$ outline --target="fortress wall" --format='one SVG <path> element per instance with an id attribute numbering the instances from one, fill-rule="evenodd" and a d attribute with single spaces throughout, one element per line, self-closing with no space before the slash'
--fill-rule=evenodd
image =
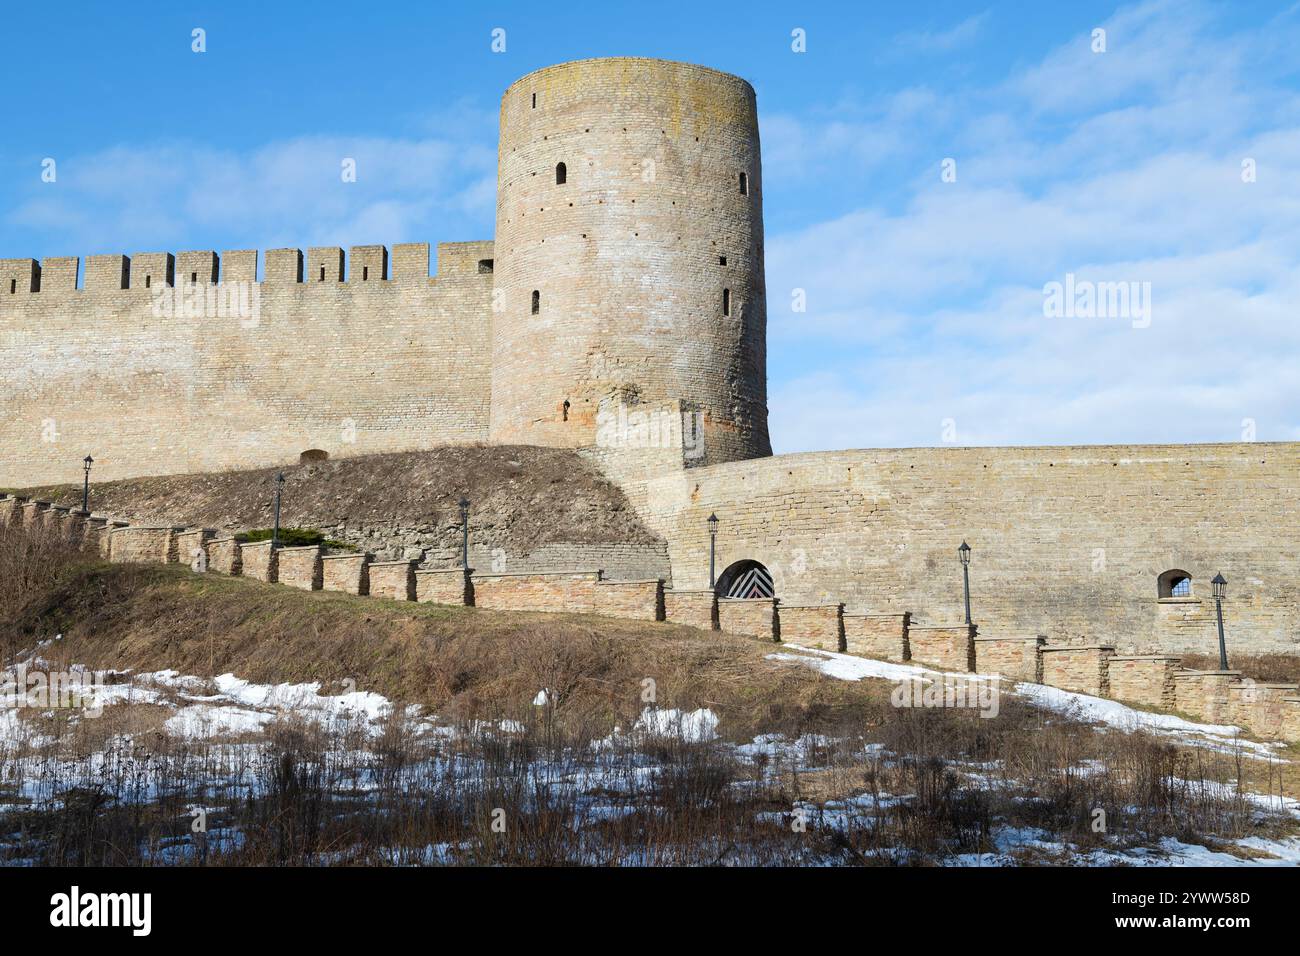
<path id="1" fill-rule="evenodd" d="M 639 58 L 607 58 L 561 64 L 529 74 L 512 84 L 501 101 L 495 281 L 503 310 L 495 320 L 491 440 L 578 448 L 596 444 L 597 417 L 602 401 L 631 406 L 687 401 L 701 414 L 710 463 L 768 454 L 761 162 L 754 90 L 740 78 L 698 66 Z M 723 289 L 730 289 L 730 314 L 724 314 Z M 565 182 L 556 182 L 559 163 L 565 164 Z M 539 293 L 538 311 L 532 312 L 532 292 Z"/>
<path id="2" fill-rule="evenodd" d="M 359 247 L 347 281 L 337 281 L 343 251 L 313 249 L 308 260 L 318 271 L 299 282 L 299 250 L 267 252 L 266 281 L 238 287 L 255 273 L 256 252 L 200 252 L 164 253 L 88 257 L 85 289 L 76 289 L 77 260 L 0 260 L 0 449 L 0 482 L 19 486 L 81 480 L 81 458 L 94 454 L 96 479 L 230 469 L 296 461 L 302 450 L 321 449 L 339 455 L 396 451 L 487 439 L 492 275 L 478 271 L 478 261 L 492 256 L 492 243 L 441 244 L 438 278 L 428 278 L 428 245 L 402 246 L 401 275 L 385 281 L 383 247 Z"/>
<path id="3" fill-rule="evenodd" d="M 1229 651 L 1300 650 L 1300 445 L 1291 442 L 1229 445 L 898 449 L 801 454 L 697 468 L 664 477 L 621 482 L 644 521 L 668 541 L 674 586 L 684 590 L 708 586 L 708 515 L 719 515 L 717 573 L 738 559 L 756 559 L 772 570 L 783 605 L 844 600 L 847 613 L 913 613 L 915 626 L 962 621 L 962 576 L 956 549 L 964 538 L 974 548 L 970 570 L 973 616 L 981 637 L 1036 635 L 1114 644 L 1120 653 L 1213 652 L 1218 648 L 1209 580 L 1220 570 L 1230 582 L 1224 610 Z M 1170 569 L 1183 569 L 1193 576 L 1192 601 L 1159 601 L 1156 577 Z"/>

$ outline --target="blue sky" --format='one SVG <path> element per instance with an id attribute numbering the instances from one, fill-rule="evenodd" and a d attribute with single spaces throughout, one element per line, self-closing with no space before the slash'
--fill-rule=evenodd
<path id="1" fill-rule="evenodd" d="M 1300 3 L 1156 3 L 686 4 L 252 4 L 9 5 L 0 39 L 0 72 L 11 90 L 0 147 L 0 257 L 490 238 L 493 228 L 497 101 L 511 80 L 542 65 L 594 55 L 648 55 L 703 63 L 744 76 L 756 87 L 762 124 L 769 297 L 769 401 L 775 450 L 917 445 L 1300 440 Z M 1083 282 L 1150 283 L 1150 320 L 1046 316 L 1043 287 L 1070 275 Z M 358 182 L 340 183 L 340 156 L 358 159 Z M 191 52 L 193 28 L 207 30 L 207 53 Z M 491 30 L 506 29 L 506 53 L 491 52 Z M 792 29 L 807 31 L 807 53 L 791 51 Z M 57 182 L 40 181 L 44 158 L 57 160 Z M 1106 30 L 1106 52 L 1093 52 L 1095 28 Z M 794 289 L 805 290 L 807 311 L 793 312 Z M 942 176 L 944 159 L 955 160 L 955 182 Z"/>

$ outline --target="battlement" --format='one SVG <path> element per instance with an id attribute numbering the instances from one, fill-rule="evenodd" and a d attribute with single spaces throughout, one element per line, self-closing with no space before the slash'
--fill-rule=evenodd
<path id="1" fill-rule="evenodd" d="M 60 257 L 0 259 L 0 309 L 8 296 L 110 292 L 237 283 L 257 283 L 259 250 L 157 252 L 87 255 L 83 274 L 81 256 Z M 492 240 L 437 243 L 437 274 L 430 277 L 430 243 L 405 243 L 392 246 L 392 258 L 385 245 L 352 246 L 346 253 L 342 247 L 310 247 L 305 255 L 297 248 L 267 250 L 264 255 L 262 283 L 277 285 L 409 283 L 493 273 L 494 257 Z"/>

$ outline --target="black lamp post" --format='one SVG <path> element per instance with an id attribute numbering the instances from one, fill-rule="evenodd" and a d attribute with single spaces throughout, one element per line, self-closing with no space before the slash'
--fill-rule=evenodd
<path id="1" fill-rule="evenodd" d="M 709 571 L 710 588 L 713 589 L 716 585 L 716 577 L 715 568 L 717 527 L 719 519 L 717 518 L 716 513 L 712 513 L 707 520 L 710 537 L 710 548 Z"/>
<path id="2" fill-rule="evenodd" d="M 1216 605 L 1217 622 L 1220 654 L 1220 669 L 1226 671 L 1229 667 L 1226 651 L 1223 620 L 1222 602 L 1226 597 L 1226 578 L 1219 572 L 1212 580 L 1213 594 Z"/>
<path id="3" fill-rule="evenodd" d="M 276 475 L 276 490 L 272 544 L 271 550 L 274 551 L 278 548 L 278 536 L 280 525 L 281 501 L 282 490 L 285 480 L 283 473 L 281 472 Z"/>
<path id="4" fill-rule="evenodd" d="M 89 454 L 83 460 L 84 472 L 83 495 L 83 505 L 82 512 L 89 513 L 88 502 L 88 491 L 90 470 L 94 460 Z"/>
<path id="5" fill-rule="evenodd" d="M 963 572 L 964 600 L 965 608 L 965 622 L 968 626 L 972 623 L 971 614 L 969 580 L 969 568 L 971 548 L 964 540 L 958 549 Z"/>
<path id="6" fill-rule="evenodd" d="M 467 498 L 463 497 L 458 501 L 462 526 L 462 570 L 468 570 L 468 519 L 470 502 Z"/>

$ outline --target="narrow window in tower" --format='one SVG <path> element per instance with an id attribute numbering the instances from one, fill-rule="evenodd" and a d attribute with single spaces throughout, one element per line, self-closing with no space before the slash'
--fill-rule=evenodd
<path id="1" fill-rule="evenodd" d="M 363 266 L 363 281 L 368 281 L 368 266 Z"/>
<path id="2" fill-rule="evenodd" d="M 747 175 L 744 171 L 739 174 L 739 190 L 741 194 L 748 194 L 748 184 Z"/>
<path id="3" fill-rule="evenodd" d="M 150 288 L 151 284 L 151 276 L 146 275 L 145 280 L 145 288 Z"/>
<path id="4" fill-rule="evenodd" d="M 562 408 L 562 420 L 567 422 L 570 408 L 570 401 L 566 398 L 563 403 Z"/>
<path id="5" fill-rule="evenodd" d="M 731 312 L 731 294 L 730 289 L 724 288 L 722 301 L 723 307 L 723 312 L 724 316 L 730 316 Z"/>
<path id="6" fill-rule="evenodd" d="M 567 179 L 567 168 L 565 162 L 559 162 L 555 169 L 555 180 L 557 185 L 562 185 L 566 183 Z"/>
<path id="7" fill-rule="evenodd" d="M 320 269 L 320 277 L 319 281 L 323 282 L 325 279 L 326 269 L 322 266 Z"/>
<path id="8" fill-rule="evenodd" d="M 531 298 L 531 313 L 535 315 L 540 313 L 540 292 L 537 290 L 533 290 Z"/>
<path id="9" fill-rule="evenodd" d="M 197 272 L 193 272 L 191 275 L 191 284 L 197 284 Z"/>
<path id="10" fill-rule="evenodd" d="M 719 256 L 719 263 L 722 267 L 727 265 L 727 256 Z"/>
<path id="11" fill-rule="evenodd" d="M 11 279 L 11 285 L 10 294 L 16 294 L 16 279 Z"/>
<path id="12" fill-rule="evenodd" d="M 531 96 L 531 108 L 536 108 L 537 102 L 537 96 L 535 92 Z"/>

